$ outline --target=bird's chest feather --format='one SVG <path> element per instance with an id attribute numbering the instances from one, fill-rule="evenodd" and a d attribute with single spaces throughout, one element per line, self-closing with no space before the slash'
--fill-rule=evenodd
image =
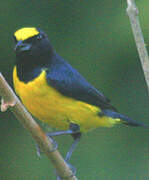
<path id="1" fill-rule="evenodd" d="M 64 97 L 53 88 L 48 85 L 46 81 L 46 72 L 44 71 L 35 79 L 34 80 L 27 83 L 22 82 L 18 80 L 16 68 L 15 67 L 13 73 L 13 77 L 14 87 L 16 92 L 19 96 L 26 107 L 33 115 L 41 120 L 45 121 L 49 121 L 49 119 L 55 119 L 56 115 L 57 117 L 58 115 L 57 111 L 62 112 L 61 115 L 62 117 L 65 113 L 64 114 L 65 109 L 65 101 L 62 100 L 63 98 Z M 63 107 L 62 105 L 63 103 Z"/>

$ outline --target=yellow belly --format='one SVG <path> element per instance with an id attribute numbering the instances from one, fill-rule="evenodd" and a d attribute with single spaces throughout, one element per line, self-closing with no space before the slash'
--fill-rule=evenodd
<path id="1" fill-rule="evenodd" d="M 79 125 L 80 127 L 80 131 L 83 132 L 96 128 L 100 126 L 110 127 L 117 122 L 116 119 L 113 119 L 105 116 L 101 117 L 97 114 L 101 111 L 98 107 L 70 98 L 65 97 L 53 88 L 48 85 L 46 81 L 46 72 L 43 70 L 41 74 L 35 79 L 34 80 L 27 83 L 22 82 L 18 80 L 16 67 L 15 66 L 13 73 L 13 80 L 16 93 L 18 94 L 26 108 L 37 118 L 42 121 L 48 124 L 52 127 L 59 128 L 57 129 L 65 130 L 69 128 L 70 123 L 74 123 Z"/>

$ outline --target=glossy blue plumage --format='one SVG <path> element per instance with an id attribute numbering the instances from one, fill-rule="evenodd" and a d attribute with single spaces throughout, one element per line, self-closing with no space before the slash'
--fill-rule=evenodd
<path id="1" fill-rule="evenodd" d="M 71 97 L 78 100 L 85 102 L 89 104 L 98 106 L 102 109 L 109 108 L 107 109 L 112 109 L 116 110 L 109 104 L 109 100 L 99 91 L 86 81 L 80 74 L 80 73 L 69 64 L 65 61 L 57 54 L 53 57 L 53 58 L 51 62 L 49 70 L 47 72 L 47 80 L 50 86 L 54 87 L 57 90 L 64 95 L 68 97 Z"/>

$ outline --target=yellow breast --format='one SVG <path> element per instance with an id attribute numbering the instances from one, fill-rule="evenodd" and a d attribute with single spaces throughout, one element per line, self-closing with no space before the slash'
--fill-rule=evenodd
<path id="1" fill-rule="evenodd" d="M 28 110 L 30 112 L 36 117 L 40 120 L 44 122 L 49 124 L 51 127 L 55 127 L 60 129 L 65 130 L 69 128 L 70 122 L 73 123 L 77 124 L 80 126 L 80 130 L 84 132 L 97 127 L 102 126 L 108 126 L 108 127 L 114 124 L 116 120 L 112 120 L 112 118 L 102 117 L 99 116 L 100 109 L 97 107 L 62 95 L 48 84 L 46 80 L 46 73 L 44 69 L 41 74 L 35 79 L 34 80 L 27 83 L 22 82 L 18 79 L 17 74 L 17 70 L 15 66 L 13 73 L 13 80 L 16 93 L 17 93 Z"/>

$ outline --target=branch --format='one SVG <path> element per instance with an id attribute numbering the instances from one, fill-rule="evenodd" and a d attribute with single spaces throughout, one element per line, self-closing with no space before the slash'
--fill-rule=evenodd
<path id="1" fill-rule="evenodd" d="M 135 0 L 127 0 L 127 13 L 129 17 L 133 33 L 136 44 L 138 51 L 140 59 L 144 73 L 144 74 L 148 89 L 149 91 L 149 59 L 148 54 L 144 41 L 143 35 L 139 21 L 138 14 L 139 13 L 135 3 Z"/>
<path id="2" fill-rule="evenodd" d="M 10 106 L 10 109 L 12 112 L 24 127 L 30 132 L 32 136 L 35 140 L 39 146 L 51 161 L 57 172 L 60 177 L 65 180 L 77 180 L 76 176 L 73 175 L 73 173 L 60 154 L 57 150 L 54 150 L 53 152 L 53 147 L 54 149 L 52 142 L 45 134 L 39 126 L 32 117 L 27 111 L 15 94 L 4 78 L 0 72 L 0 95 L 1 95 L 3 99 L 3 103 L 8 104 L 4 107 L 2 107 L 2 111 L 6 110 L 8 105 Z"/>

